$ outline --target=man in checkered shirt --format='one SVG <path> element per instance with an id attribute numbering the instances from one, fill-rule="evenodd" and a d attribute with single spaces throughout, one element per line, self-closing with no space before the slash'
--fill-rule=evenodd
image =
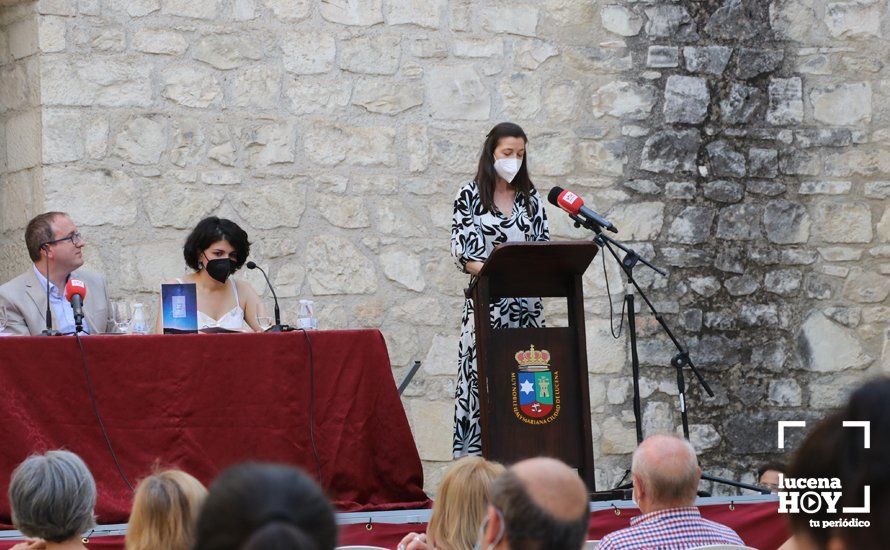
<path id="1" fill-rule="evenodd" d="M 679 550 L 708 545 L 727 544 L 744 545 L 743 541 L 732 529 L 701 517 L 698 509 L 694 505 L 701 474 L 694 449 L 686 440 L 670 435 L 657 435 L 647 438 L 634 452 L 632 462 L 632 474 L 634 499 L 643 515 L 631 519 L 631 527 L 611 533 L 602 539 L 597 550 Z"/>

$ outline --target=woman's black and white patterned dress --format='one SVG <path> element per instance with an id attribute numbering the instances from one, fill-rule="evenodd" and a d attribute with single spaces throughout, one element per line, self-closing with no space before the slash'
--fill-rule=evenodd
<path id="1" fill-rule="evenodd" d="M 468 261 L 485 261 L 498 243 L 522 241 L 549 241 L 549 233 L 546 215 L 539 194 L 533 189 L 530 206 L 519 192 L 516 196 L 509 218 L 499 212 L 491 213 L 483 207 L 476 183 L 472 181 L 461 188 L 455 200 L 451 237 L 452 253 L 462 271 Z M 476 351 L 473 303 L 469 298 L 464 304 L 459 349 L 459 368 L 455 396 L 455 408 L 453 452 L 455 457 L 481 454 L 480 416 L 476 364 Z M 544 326 L 543 307 L 541 298 L 507 298 L 494 301 L 491 305 L 491 322 L 493 328 L 524 328 Z"/>

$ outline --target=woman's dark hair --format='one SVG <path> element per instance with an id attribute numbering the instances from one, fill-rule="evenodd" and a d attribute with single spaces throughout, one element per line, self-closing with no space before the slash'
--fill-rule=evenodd
<path id="1" fill-rule="evenodd" d="M 812 528 L 809 520 L 816 520 L 820 526 L 823 520 L 837 520 L 845 516 L 820 512 L 813 514 L 790 514 L 791 525 L 794 532 L 806 532 L 818 548 L 825 548 L 831 537 L 840 537 L 848 548 L 865 550 L 885 548 L 890 536 L 890 523 L 882 519 L 890 516 L 890 458 L 890 442 L 885 434 L 890 433 L 890 377 L 883 377 L 867 382 L 852 393 L 846 407 L 822 420 L 807 437 L 795 454 L 789 469 L 788 478 L 839 478 L 843 494 L 837 505 L 839 511 L 846 507 L 861 507 L 864 501 L 864 486 L 870 486 L 870 514 L 858 518 L 871 521 L 869 527 L 855 527 L 830 529 Z M 866 449 L 864 444 L 865 430 L 860 427 L 843 427 L 843 421 L 870 421 L 870 448 Z"/>
<path id="2" fill-rule="evenodd" d="M 200 221 L 188 236 L 183 247 L 183 253 L 186 265 L 195 271 L 199 271 L 199 255 L 216 241 L 224 240 L 230 243 L 235 250 L 236 257 L 235 270 L 241 269 L 249 256 L 250 246 L 247 233 L 236 223 L 227 219 L 223 219 L 213 216 Z"/>
<path id="3" fill-rule="evenodd" d="M 337 530 L 333 509 L 320 488 L 308 475 L 293 467 L 272 464 L 246 463 L 224 470 L 211 486 L 197 523 L 195 550 L 292 549 L 333 550 L 337 543 Z"/>
<path id="4" fill-rule="evenodd" d="M 481 202 L 485 209 L 491 212 L 495 212 L 494 197 L 496 174 L 494 167 L 494 152 L 501 138 L 508 137 L 521 138 L 526 144 L 529 140 L 520 125 L 508 122 L 503 122 L 498 124 L 487 134 L 479 160 L 475 178 Z M 520 169 L 510 184 L 523 198 L 528 212 L 531 217 L 531 191 L 535 188 L 529 176 L 527 166 L 528 162 L 527 155 L 523 157 Z M 509 216 L 509 212 L 504 214 Z"/>

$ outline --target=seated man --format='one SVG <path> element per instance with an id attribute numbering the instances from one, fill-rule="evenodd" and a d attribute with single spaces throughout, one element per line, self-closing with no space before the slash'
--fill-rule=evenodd
<path id="1" fill-rule="evenodd" d="M 560 461 L 548 458 L 535 458 L 522 461 L 515 464 L 493 482 L 491 501 L 480 531 L 482 538 L 478 547 L 487 549 L 532 550 L 579 550 L 585 542 L 589 524 L 589 502 L 586 488 L 576 472 Z"/>
<path id="2" fill-rule="evenodd" d="M 630 519 L 631 527 L 611 533 L 601 540 L 599 550 L 615 550 L 657 548 L 681 549 L 709 545 L 728 544 L 743 545 L 742 540 L 732 529 L 701 517 L 698 509 L 694 505 L 701 474 L 694 449 L 686 440 L 670 435 L 654 435 L 643 441 L 633 454 L 632 465 L 633 492 L 635 501 L 643 515 Z"/>
<path id="3" fill-rule="evenodd" d="M 100 275 L 79 269 L 83 264 L 82 250 L 85 243 L 75 224 L 67 214 L 60 212 L 48 212 L 37 216 L 28 223 L 25 233 L 25 240 L 33 266 L 24 273 L 0 286 L 0 306 L 5 306 L 7 314 L 7 325 L 4 332 L 16 335 L 40 335 L 47 327 L 47 284 L 49 284 L 50 320 L 52 328 L 62 333 L 74 333 L 75 321 L 72 307 L 65 297 L 65 286 L 70 278 L 82 280 L 87 290 L 83 306 L 84 315 L 83 330 L 88 333 L 105 332 L 108 327 L 109 306 L 107 296 L 105 279 Z"/>

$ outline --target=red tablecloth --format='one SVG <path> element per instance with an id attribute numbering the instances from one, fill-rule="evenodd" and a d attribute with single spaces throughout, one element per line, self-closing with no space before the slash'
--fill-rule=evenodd
<path id="1" fill-rule="evenodd" d="M 427 507 L 429 502 L 422 490 L 423 478 L 420 460 L 396 389 L 382 335 L 376 330 L 356 331 L 314 331 L 309 333 L 314 357 L 314 380 L 309 367 L 309 347 L 303 333 L 151 336 L 91 336 L 82 338 L 100 412 L 124 471 L 133 483 L 148 473 L 155 461 L 180 467 L 208 484 L 224 467 L 246 460 L 275 461 L 298 465 L 314 475 L 316 468 L 309 437 L 309 408 L 314 406 L 314 429 L 323 485 L 339 510 L 348 511 Z M 85 460 L 97 480 L 99 495 L 97 513 L 102 524 L 126 522 L 132 495 L 117 472 L 92 409 L 75 338 L 0 338 L 0 495 L 6 495 L 11 470 L 31 453 L 57 448 L 71 449 Z M 0 498 L 0 524 L 9 524 L 9 509 L 6 497 Z"/>

